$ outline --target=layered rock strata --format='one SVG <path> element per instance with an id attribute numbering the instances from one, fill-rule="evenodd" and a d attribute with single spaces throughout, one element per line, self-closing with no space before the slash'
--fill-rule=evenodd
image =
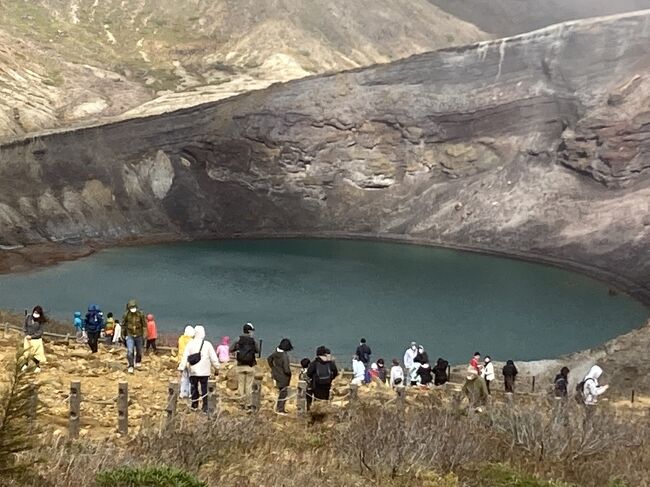
<path id="1" fill-rule="evenodd" d="M 567 23 L 516 37 L 418 55 L 399 62 L 276 85 L 265 90 L 160 115 L 29 137 L 0 146 L 0 242 L 7 248 L 51 241 L 96 240 L 112 243 L 143 236 L 231 237 L 241 235 L 352 235 L 393 238 L 492 251 L 555 261 L 613 276 L 639 297 L 650 297 L 650 31 L 650 10 L 631 14 Z"/>

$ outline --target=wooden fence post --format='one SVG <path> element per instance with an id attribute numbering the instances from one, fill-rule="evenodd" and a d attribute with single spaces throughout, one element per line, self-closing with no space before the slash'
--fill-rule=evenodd
<path id="1" fill-rule="evenodd" d="M 70 347 L 70 334 L 68 333 L 66 333 L 66 337 L 65 338 L 66 342 L 66 346 Z"/>
<path id="2" fill-rule="evenodd" d="M 209 416 L 213 416 L 216 411 L 217 401 L 217 388 L 215 380 L 208 380 L 207 394 L 208 394 L 206 399 L 208 402 L 207 412 Z"/>
<path id="3" fill-rule="evenodd" d="M 534 375 L 532 378 L 531 391 L 531 393 L 534 393 L 535 391 L 535 384 L 536 378 Z"/>
<path id="4" fill-rule="evenodd" d="M 633 404 L 635 401 L 635 391 L 636 390 L 632 389 L 631 396 L 631 403 Z"/>
<path id="5" fill-rule="evenodd" d="M 356 384 L 350 384 L 349 398 L 350 402 L 355 401 L 358 399 L 358 392 L 359 386 Z"/>
<path id="6" fill-rule="evenodd" d="M 398 400 L 399 403 L 403 405 L 405 403 L 406 389 L 404 385 L 400 384 L 395 387 L 395 389 L 397 394 Z"/>
<path id="7" fill-rule="evenodd" d="M 80 426 L 80 414 L 81 392 L 80 381 L 70 382 L 70 389 L 69 404 L 70 408 L 69 417 L 69 438 L 76 438 L 79 436 Z"/>
<path id="8" fill-rule="evenodd" d="M 120 382 L 118 385 L 117 409 L 118 411 L 118 432 L 123 435 L 128 435 L 128 382 Z"/>
<path id="9" fill-rule="evenodd" d="M 262 389 L 262 385 L 263 375 L 255 375 L 252 385 L 251 402 L 251 406 L 253 411 L 259 411 L 261 404 Z"/>
<path id="10" fill-rule="evenodd" d="M 168 387 L 168 400 L 166 410 L 166 427 L 168 428 L 172 423 L 174 417 L 176 413 L 177 406 L 177 402 L 179 395 L 179 385 L 178 381 L 170 381 Z"/>
<path id="11" fill-rule="evenodd" d="M 300 380 L 298 384 L 296 399 L 296 406 L 298 415 L 303 415 L 306 411 L 307 387 L 306 381 Z"/>

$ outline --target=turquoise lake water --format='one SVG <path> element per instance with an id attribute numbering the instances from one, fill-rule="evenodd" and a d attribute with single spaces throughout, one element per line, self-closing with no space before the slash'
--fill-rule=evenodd
<path id="1" fill-rule="evenodd" d="M 246 320 L 254 323 L 268 355 L 283 336 L 290 337 L 296 349 L 292 358 L 312 357 L 317 346 L 325 343 L 341 363 L 348 363 L 360 337 L 366 337 L 373 351 L 373 359 L 400 357 L 411 340 L 424 344 L 432 361 L 440 355 L 455 363 L 467 361 L 475 350 L 501 361 L 548 358 L 594 346 L 642 324 L 650 314 L 647 308 L 624 294 L 609 296 L 607 285 L 575 273 L 520 261 L 436 248 L 378 242 L 306 239 L 302 240 L 260 240 L 193 242 L 106 250 L 87 258 L 24 274 L 0 276 L 0 307 L 23 310 L 39 303 L 54 317 L 71 320 L 73 311 L 95 303 L 121 317 L 126 301 L 135 296 L 144 310 L 154 314 L 161 332 L 181 333 L 187 322 L 204 323 L 213 342 L 223 335 L 237 336 Z"/>

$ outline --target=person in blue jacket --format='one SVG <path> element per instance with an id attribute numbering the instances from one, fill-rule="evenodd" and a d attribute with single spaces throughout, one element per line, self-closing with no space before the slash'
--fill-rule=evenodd
<path id="1" fill-rule="evenodd" d="M 98 341 L 104 326 L 104 321 L 103 314 L 96 304 L 95 304 L 89 306 L 84 322 L 84 326 L 88 339 L 88 343 L 92 353 L 97 353 L 98 349 Z"/>
<path id="2" fill-rule="evenodd" d="M 81 317 L 81 312 L 79 311 L 75 311 L 74 314 L 73 324 L 75 328 L 75 334 L 77 341 L 81 341 L 81 340 L 83 336 L 83 321 Z"/>

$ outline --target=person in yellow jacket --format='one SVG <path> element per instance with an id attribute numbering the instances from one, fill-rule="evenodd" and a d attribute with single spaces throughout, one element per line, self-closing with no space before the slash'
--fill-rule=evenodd
<path id="1" fill-rule="evenodd" d="M 188 325 L 184 329 L 184 334 L 179 337 L 178 342 L 178 354 L 177 359 L 180 365 L 186 347 L 195 335 L 195 330 L 192 326 Z M 190 397 L 190 390 L 189 371 L 187 366 L 181 373 L 180 386 L 180 397 L 183 398 Z"/>

